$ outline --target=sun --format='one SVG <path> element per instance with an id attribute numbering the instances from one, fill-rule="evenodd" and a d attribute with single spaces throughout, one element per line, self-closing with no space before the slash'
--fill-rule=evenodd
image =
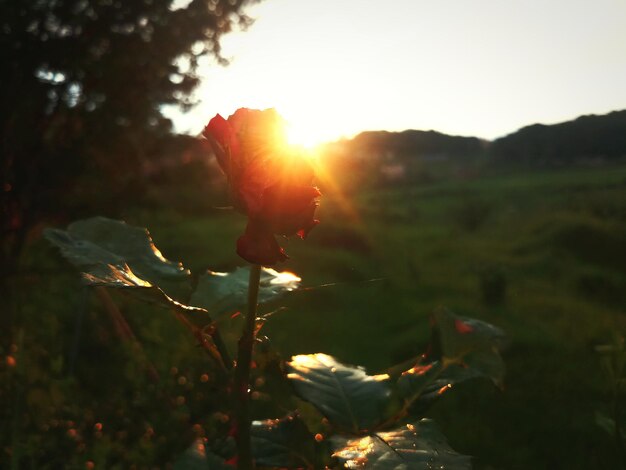
<path id="1" fill-rule="evenodd" d="M 296 122 L 292 121 L 288 121 L 286 125 L 286 138 L 289 145 L 303 147 L 310 150 L 323 143 L 323 139 L 319 136 L 308 126 L 304 125 L 300 125 Z"/>

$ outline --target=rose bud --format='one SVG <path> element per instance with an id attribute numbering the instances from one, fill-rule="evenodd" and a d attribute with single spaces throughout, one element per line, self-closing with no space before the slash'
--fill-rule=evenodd
<path id="1" fill-rule="evenodd" d="M 303 239 L 318 222 L 314 217 L 320 192 L 313 184 L 314 174 L 311 166 L 302 155 L 286 144 L 283 120 L 274 109 L 256 110 L 240 108 L 226 120 L 218 114 L 211 120 L 202 133 L 211 146 L 221 168 L 228 179 L 231 197 L 236 208 L 249 217 L 245 233 L 237 240 L 237 253 L 250 263 L 270 266 L 289 258 L 276 240 L 275 235 L 289 236 L 298 235 Z"/>

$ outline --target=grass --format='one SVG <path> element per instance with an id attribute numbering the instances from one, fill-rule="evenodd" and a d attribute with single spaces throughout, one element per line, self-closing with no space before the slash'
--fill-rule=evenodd
<path id="1" fill-rule="evenodd" d="M 476 469 L 566 468 L 570 469 L 617 468 L 612 440 L 594 423 L 594 411 L 607 408 L 609 395 L 593 346 L 608 341 L 612 331 L 626 332 L 626 166 L 487 176 L 469 181 L 449 181 L 367 191 L 349 196 L 350 207 L 343 207 L 337 194 L 326 194 L 318 215 L 322 222 L 306 242 L 290 241 L 286 247 L 291 259 L 283 267 L 302 276 L 307 289 L 289 296 L 286 310 L 275 315 L 263 331 L 285 358 L 296 353 L 327 352 L 346 362 L 361 364 L 375 372 L 420 353 L 428 340 L 428 314 L 442 304 L 457 313 L 483 319 L 503 328 L 512 339 L 504 355 L 508 370 L 504 392 L 479 381 L 460 386 L 456 392 L 447 394 L 428 412 L 441 426 L 455 449 L 475 456 Z M 197 273 L 205 269 L 228 270 L 241 263 L 234 253 L 234 241 L 243 228 L 244 218 L 229 212 L 215 212 L 208 216 L 180 214 L 171 210 L 145 211 L 130 208 L 125 218 L 131 223 L 149 227 L 156 243 L 167 258 L 181 261 Z M 43 314 L 49 334 L 35 333 L 47 355 L 67 361 L 74 325 L 69 310 L 81 302 L 70 275 L 35 276 L 32 286 L 40 286 L 37 294 L 21 301 L 25 323 Z M 194 347 L 180 346 L 187 338 L 170 322 L 121 297 L 121 305 L 147 354 L 166 376 L 171 366 L 193 362 Z M 64 267 L 52 249 L 36 242 L 26 260 L 31 269 Z M 124 355 L 100 359 L 93 367 L 114 375 L 113 383 L 122 384 L 129 378 L 112 371 Z M 51 395 L 50 378 L 41 382 L 42 393 Z M 77 387 L 87 401 L 91 389 Z"/>

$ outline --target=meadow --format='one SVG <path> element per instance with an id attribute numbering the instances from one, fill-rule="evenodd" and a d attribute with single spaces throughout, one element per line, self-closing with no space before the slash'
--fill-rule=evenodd
<path id="1" fill-rule="evenodd" d="M 436 420 L 456 451 L 474 456 L 476 469 L 527 469 L 531 468 L 602 469 L 618 467 L 618 455 L 612 437 L 597 424 L 596 413 L 610 414 L 610 391 L 594 346 L 609 342 L 613 332 L 626 332 L 626 165 L 508 173 L 484 173 L 480 176 L 371 188 L 345 195 L 326 187 L 318 216 L 321 222 L 306 241 L 290 240 L 286 246 L 291 259 L 280 268 L 301 275 L 305 288 L 290 295 L 264 328 L 281 356 L 322 351 L 375 372 L 419 354 L 427 343 L 429 314 L 441 305 L 460 315 L 483 319 L 504 329 L 511 339 L 503 355 L 508 370 L 503 391 L 484 381 L 474 380 L 443 396 L 426 414 Z M 1 432 L 7 443 L 0 463 L 43 469 L 36 462 L 46 461 L 53 468 L 65 448 L 78 469 L 87 460 L 108 469 L 134 458 L 140 468 L 161 463 L 191 442 L 193 422 L 216 416 L 217 404 L 200 388 L 204 357 L 172 317 L 120 295 L 113 296 L 137 340 L 122 342 L 97 298 L 79 286 L 78 275 L 44 240 L 32 239 L 17 292 L 20 335 L 12 351 L 1 351 L 17 357 L 18 366 L 2 369 L 6 406 Z M 209 268 L 218 272 L 242 265 L 234 251 L 234 243 L 246 220 L 234 212 L 214 209 L 203 212 L 190 207 L 140 208 L 129 206 L 123 217 L 131 224 L 148 227 L 157 246 L 169 260 L 178 260 L 197 273 Z M 140 372 L 147 362 L 155 367 L 160 380 L 150 384 Z M 146 438 L 146 424 L 164 439 Z M 47 459 L 52 441 L 59 455 Z M 70 429 L 76 429 L 82 440 L 78 444 Z"/>

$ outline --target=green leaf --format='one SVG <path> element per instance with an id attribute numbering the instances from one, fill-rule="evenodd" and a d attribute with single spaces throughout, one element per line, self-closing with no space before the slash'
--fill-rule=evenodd
<path id="1" fill-rule="evenodd" d="M 407 403 L 410 403 L 422 395 L 432 391 L 434 384 L 439 383 L 441 374 L 443 370 L 443 365 L 439 360 L 422 365 L 418 364 L 404 372 L 397 380 L 397 389 L 401 398 Z M 442 384 L 436 388 L 441 388 Z"/>
<path id="2" fill-rule="evenodd" d="M 444 309 L 439 309 L 433 314 L 434 328 L 438 334 L 443 357 L 451 359 L 463 356 L 474 351 L 485 350 L 500 350 L 506 341 L 506 336 L 502 330 L 486 322 L 474 319 L 458 316 Z"/>
<path id="3" fill-rule="evenodd" d="M 375 428 L 388 418 L 397 404 L 393 398 L 387 375 L 369 376 L 363 368 L 341 364 L 334 358 L 325 354 L 295 355 L 287 365 L 287 376 L 291 381 L 298 396 L 311 403 L 338 429 L 358 434 Z"/>
<path id="4" fill-rule="evenodd" d="M 124 222 L 98 217 L 72 223 L 66 231 L 55 229 L 46 229 L 44 235 L 49 241 L 60 249 L 62 254 L 73 264 L 82 271 L 83 280 L 88 285 L 122 289 L 129 291 L 142 298 L 186 311 L 206 312 L 202 309 L 185 306 L 168 296 L 155 282 L 171 280 L 186 280 L 190 273 L 179 264 L 164 259 L 153 243 L 147 230 L 127 225 Z"/>
<path id="5" fill-rule="evenodd" d="M 471 469 L 470 457 L 456 453 L 448 444 L 445 438 L 434 423 L 426 418 L 416 423 L 403 426 L 388 432 L 380 432 L 356 439 L 351 439 L 340 436 L 336 436 L 331 439 L 335 452 L 332 456 L 336 458 L 347 468 L 358 468 L 376 470 L 430 470 L 434 469 L 451 470 L 462 470 Z"/>
<path id="6" fill-rule="evenodd" d="M 66 231 L 55 229 L 48 229 L 43 233 L 48 240 L 59 247 L 67 258 L 77 266 L 91 265 L 95 263 L 114 264 L 126 263 L 137 276 L 155 285 L 164 280 L 177 281 L 188 279 L 190 272 L 179 263 L 166 260 L 155 246 L 147 229 L 129 225 L 122 221 L 114 220 L 103 217 L 94 217 L 88 219 L 77 221 L 69 225 Z"/>
<path id="7" fill-rule="evenodd" d="M 445 310 L 439 310 L 433 316 L 433 337 L 429 353 L 419 357 L 411 368 L 402 372 L 397 379 L 395 390 L 406 405 L 411 407 L 412 413 L 421 414 L 432 401 L 457 384 L 475 378 L 488 378 L 501 387 L 506 368 L 499 352 L 506 339 L 504 333 L 498 328 L 483 321 L 457 316 Z"/>
<path id="8" fill-rule="evenodd" d="M 173 470 L 233 470 L 234 467 L 226 464 L 222 458 L 214 454 L 208 450 L 201 439 L 196 439 L 192 445 L 174 462 Z"/>
<path id="9" fill-rule="evenodd" d="M 499 353 L 506 341 L 506 336 L 502 330 L 486 322 L 455 315 L 446 310 L 442 309 L 435 312 L 433 316 L 434 324 L 434 332 L 438 337 L 440 355 L 439 359 L 443 362 L 445 370 L 445 376 L 455 383 L 477 377 L 488 377 L 497 385 L 501 385 L 505 370 L 504 363 Z"/>
<path id="10" fill-rule="evenodd" d="M 230 273 L 222 273 L 209 271 L 199 278 L 198 285 L 191 298 L 190 304 L 205 308 L 215 317 L 222 314 L 233 313 L 245 307 L 247 299 L 248 282 L 250 267 L 241 267 Z M 286 272 L 278 272 L 269 268 L 263 268 L 261 274 L 258 303 L 262 304 L 276 299 L 289 292 L 293 291 L 299 287 L 301 279 L 292 273 Z"/>
<path id="11" fill-rule="evenodd" d="M 253 421 L 251 431 L 253 455 L 257 466 L 268 467 L 293 468 L 304 468 L 311 469 L 315 467 L 315 440 L 304 423 L 297 415 L 291 415 L 282 419 L 258 421 Z"/>

